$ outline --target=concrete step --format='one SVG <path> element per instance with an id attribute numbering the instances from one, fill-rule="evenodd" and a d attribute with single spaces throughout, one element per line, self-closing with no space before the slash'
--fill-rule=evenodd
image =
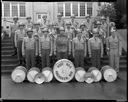
<path id="1" fill-rule="evenodd" d="M 9 42 L 3 43 L 3 41 L 1 45 L 2 47 L 9 46 L 13 46 L 13 43 L 7 43 Z"/>
<path id="2" fill-rule="evenodd" d="M 16 59 L 18 58 L 16 54 L 16 56 L 12 56 L 11 54 L 9 55 L 1 55 L 1 58 L 4 59 L 13 59 L 11 60 Z"/>
<path id="3" fill-rule="evenodd" d="M 14 53 L 14 50 L 5 50 L 4 52 L 3 50 L 1 54 L 4 55 L 10 55 Z"/>
<path id="4" fill-rule="evenodd" d="M 12 46 L 6 46 L 2 47 L 3 52 L 5 50 L 14 50 L 14 47 Z"/>
<path id="5" fill-rule="evenodd" d="M 10 39 L 4 39 L 3 38 L 2 43 L 12 43 L 12 40 Z"/>
<path id="6" fill-rule="evenodd" d="M 5 65 L 6 64 L 15 64 L 19 63 L 19 60 L 17 59 L 3 59 L 2 58 L 1 63 Z"/>
<path id="7" fill-rule="evenodd" d="M 3 64 L 1 65 L 2 71 L 5 70 L 3 71 L 10 70 L 12 71 L 15 67 L 19 65 L 19 62 L 15 64 Z"/>

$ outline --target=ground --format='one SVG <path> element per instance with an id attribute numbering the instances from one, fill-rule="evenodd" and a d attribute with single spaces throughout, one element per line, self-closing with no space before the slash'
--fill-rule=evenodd
<path id="1" fill-rule="evenodd" d="M 126 81 L 127 79 L 127 72 L 125 71 L 121 71 L 119 74 L 120 79 L 118 79 L 115 81 L 111 83 L 110 83 L 103 81 L 96 83 L 89 84 L 85 83 L 81 83 L 74 81 L 76 80 L 66 83 L 61 83 L 55 80 L 49 83 L 44 83 L 40 85 L 33 83 L 25 82 L 18 84 L 14 83 L 11 79 L 10 75 L 3 74 L 1 78 L 2 95 L 2 99 L 17 99 L 36 100 L 49 100 L 68 99 L 89 99 L 108 100 L 118 100 L 123 102 L 127 100 L 127 93 L 126 95 L 127 85 Z"/>

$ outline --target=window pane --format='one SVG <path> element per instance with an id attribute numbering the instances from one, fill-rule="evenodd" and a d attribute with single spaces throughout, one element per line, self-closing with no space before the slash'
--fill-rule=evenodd
<path id="1" fill-rule="evenodd" d="M 92 15 L 92 3 L 90 2 L 88 3 L 87 4 L 87 15 L 88 13 L 91 17 Z"/>
<path id="2" fill-rule="evenodd" d="M 74 3 L 72 4 L 73 14 L 75 14 L 75 16 L 78 16 L 78 3 Z"/>
<path id="3" fill-rule="evenodd" d="M 85 16 L 85 3 L 80 3 L 80 16 Z"/>
<path id="4" fill-rule="evenodd" d="M 63 17 L 63 3 L 58 3 L 58 13 L 61 13 Z"/>
<path id="5" fill-rule="evenodd" d="M 4 17 L 10 17 L 10 3 L 4 3 Z"/>
<path id="6" fill-rule="evenodd" d="M 65 3 L 65 16 L 71 16 L 71 8 L 70 3 Z"/>
<path id="7" fill-rule="evenodd" d="M 25 8 L 25 4 L 20 4 L 20 17 L 25 17 L 26 15 Z"/>
<path id="8" fill-rule="evenodd" d="M 12 4 L 12 18 L 14 16 L 18 16 L 18 9 L 17 4 Z"/>

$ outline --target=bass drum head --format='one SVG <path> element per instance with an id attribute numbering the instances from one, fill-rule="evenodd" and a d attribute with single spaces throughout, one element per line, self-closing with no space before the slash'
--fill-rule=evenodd
<path id="1" fill-rule="evenodd" d="M 99 82 L 102 78 L 102 73 L 98 70 L 94 70 L 91 72 L 94 76 L 94 82 Z"/>
<path id="2" fill-rule="evenodd" d="M 26 76 L 26 73 L 22 70 L 14 70 L 11 75 L 13 81 L 17 83 L 20 83 L 24 81 Z"/>
<path id="3" fill-rule="evenodd" d="M 45 81 L 45 82 L 49 82 L 52 81 L 53 77 L 53 75 L 51 71 L 47 70 L 46 70 L 42 72 L 46 78 Z"/>
<path id="4" fill-rule="evenodd" d="M 68 82 L 72 80 L 75 74 L 75 68 L 72 62 L 66 59 L 62 59 L 58 61 L 57 61 L 54 66 L 53 69 L 53 73 L 56 79 L 60 82 Z"/>
<path id="5" fill-rule="evenodd" d="M 45 80 L 45 78 L 43 74 L 41 73 L 39 73 L 35 75 L 34 82 L 38 84 L 42 84 Z"/>
<path id="6" fill-rule="evenodd" d="M 105 70 L 103 74 L 104 78 L 107 82 L 112 82 L 116 80 L 117 76 L 117 74 L 115 70 L 111 69 L 106 69 L 108 70 Z"/>
<path id="7" fill-rule="evenodd" d="M 75 75 L 75 79 L 79 82 L 84 82 L 85 78 L 84 79 L 86 72 L 82 70 L 80 70 L 76 72 Z"/>

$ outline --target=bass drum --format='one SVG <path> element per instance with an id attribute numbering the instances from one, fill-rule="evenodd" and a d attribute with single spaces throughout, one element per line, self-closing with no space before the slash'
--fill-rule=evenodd
<path id="1" fill-rule="evenodd" d="M 117 74 L 115 70 L 111 67 L 107 65 L 103 67 L 102 67 L 101 71 L 105 80 L 108 82 L 112 82 L 116 80 L 117 76 Z"/>
<path id="2" fill-rule="evenodd" d="M 12 80 L 17 83 L 20 83 L 24 81 L 26 77 L 27 71 L 27 69 L 26 68 L 22 66 L 19 66 L 17 67 L 12 71 L 11 76 Z"/>
<path id="3" fill-rule="evenodd" d="M 54 66 L 53 68 L 53 72 L 54 76 L 56 79 L 57 80 L 60 82 L 68 82 L 72 80 L 75 74 L 75 68 L 73 63 L 67 59 L 62 59 L 58 61 L 57 61 Z"/>

